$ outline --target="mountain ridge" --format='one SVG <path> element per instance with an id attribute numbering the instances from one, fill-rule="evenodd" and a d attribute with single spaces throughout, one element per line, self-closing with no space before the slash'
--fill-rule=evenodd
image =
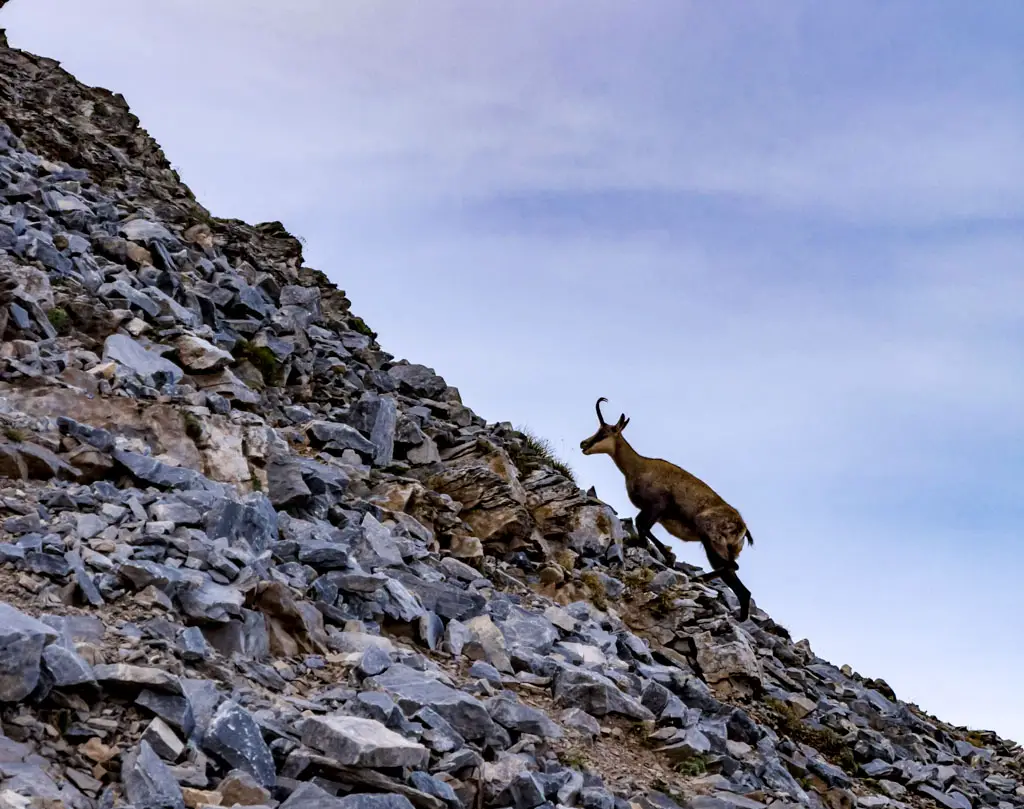
<path id="1" fill-rule="evenodd" d="M 954 728 L 900 701 L 885 683 L 830 665 L 755 607 L 751 623 L 736 624 L 731 592 L 692 580 L 697 568 L 666 569 L 636 544 L 631 525 L 559 472 L 508 423 L 487 423 L 433 369 L 393 358 L 326 275 L 303 265 L 302 246 L 278 221 L 255 225 L 214 217 L 196 200 L 119 94 L 82 85 L 54 61 L 10 48 L 0 32 L 0 274 L 2 278 L 0 611 L 5 614 L 0 667 L 0 806 L 225 806 L 516 807 L 751 809 L 773 804 L 875 809 L 938 805 L 952 809 L 1024 806 L 1021 749 L 991 733 Z"/>

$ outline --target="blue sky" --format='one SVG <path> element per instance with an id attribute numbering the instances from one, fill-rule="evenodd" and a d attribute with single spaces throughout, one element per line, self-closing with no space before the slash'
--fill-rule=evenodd
<path id="1" fill-rule="evenodd" d="M 58 59 L 83 81 L 121 91 L 195 192 L 215 214 L 282 222 L 307 240 L 307 260 L 344 288 L 390 352 L 436 367 L 481 416 L 528 426 L 552 440 L 579 475 L 625 515 L 632 515 L 620 477 L 607 458 L 582 458 L 577 443 L 594 429 L 593 400 L 602 395 L 632 418 L 627 434 L 639 451 L 673 460 L 705 479 L 744 512 L 758 541 L 740 560 L 756 602 L 824 657 L 889 681 L 898 694 L 949 721 L 991 728 L 1024 742 L 1024 708 L 1020 701 L 1024 486 L 1024 6 L 1017 0 L 698 2 L 655 0 L 627 6 L 607 0 L 519 0 L 515 3 L 298 0 L 287 8 L 269 0 L 92 0 L 13 0 L 0 18 L 13 44 Z M 704 564 L 699 548 L 686 547 L 683 558 Z"/>

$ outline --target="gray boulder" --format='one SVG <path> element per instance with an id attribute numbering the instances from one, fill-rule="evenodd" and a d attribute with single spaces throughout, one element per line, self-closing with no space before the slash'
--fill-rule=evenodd
<path id="1" fill-rule="evenodd" d="M 408 740 L 373 719 L 339 715 L 306 718 L 302 728 L 302 740 L 306 745 L 317 749 L 331 757 L 341 765 L 349 766 L 382 768 L 403 767 L 424 768 L 429 760 L 429 751 L 422 745 Z"/>
<path id="2" fill-rule="evenodd" d="M 41 662 L 44 648 L 58 637 L 58 632 L 42 622 L 23 613 L 6 603 L 0 601 L 0 702 L 15 702 L 24 699 L 35 689 L 39 681 Z"/>
<path id="3" fill-rule="evenodd" d="M 166 765 L 144 739 L 138 747 L 126 756 L 122 766 L 122 778 L 127 799 L 134 805 L 135 809 L 185 809 L 184 799 L 179 785 Z"/>
<path id="4" fill-rule="evenodd" d="M 484 704 L 470 695 L 450 687 L 422 672 L 400 664 L 391 666 L 385 673 L 365 680 L 367 687 L 383 690 L 392 696 L 408 715 L 429 706 L 448 722 L 460 734 L 471 741 L 487 737 L 493 728 L 493 723 Z"/>
<path id="5" fill-rule="evenodd" d="M 276 770 L 274 760 L 257 724 L 250 713 L 232 700 L 225 700 L 214 714 L 205 730 L 203 741 L 204 748 L 225 761 L 232 767 L 248 772 L 262 787 L 273 787 L 276 782 Z"/>
<path id="6" fill-rule="evenodd" d="M 620 691 L 613 681 L 596 672 L 574 667 L 566 666 L 558 672 L 554 685 L 554 694 L 556 702 L 567 707 L 578 707 L 594 716 L 603 716 L 614 712 L 640 721 L 655 719 L 655 715 L 636 699 Z"/>
<path id="7" fill-rule="evenodd" d="M 158 388 L 166 384 L 177 384 L 185 375 L 181 368 L 155 351 L 150 350 L 127 335 L 123 334 L 112 334 L 105 341 L 102 359 L 114 361 L 142 379 L 145 384 Z"/>

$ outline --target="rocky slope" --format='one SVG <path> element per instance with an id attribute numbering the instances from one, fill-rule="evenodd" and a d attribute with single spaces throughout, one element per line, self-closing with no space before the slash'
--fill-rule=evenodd
<path id="1" fill-rule="evenodd" d="M 0 33 L 0 776 L 0 808 L 278 806 L 290 809 L 471 809 L 581 806 L 587 809 L 753 809 L 774 803 L 838 809 L 1024 807 L 1021 750 L 993 734 L 952 727 L 899 700 L 886 684 L 824 662 L 761 611 L 738 626 L 731 593 L 692 581 L 693 568 L 665 569 L 634 543 L 630 524 L 558 472 L 508 424 L 485 422 L 434 370 L 390 357 L 325 276 L 303 266 L 301 246 L 278 222 L 256 225 L 214 218 L 196 201 L 118 95 L 81 85 L 52 61 L 10 49 Z"/>

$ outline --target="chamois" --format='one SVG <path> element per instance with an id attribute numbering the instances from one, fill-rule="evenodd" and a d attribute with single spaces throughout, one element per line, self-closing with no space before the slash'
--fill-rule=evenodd
<path id="1" fill-rule="evenodd" d="M 738 568 L 736 560 L 746 542 L 753 545 L 753 537 L 739 513 L 704 482 L 678 466 L 662 459 L 645 457 L 636 452 L 621 434 L 629 421 L 623 413 L 615 425 L 606 424 L 601 411 L 601 403 L 608 400 L 602 397 L 597 400 L 596 409 L 599 425 L 597 432 L 579 444 L 584 455 L 609 454 L 625 477 L 628 498 L 640 510 L 634 522 L 640 538 L 654 544 L 670 566 L 674 566 L 675 556 L 650 530 L 659 522 L 669 533 L 683 541 L 701 542 L 713 569 L 697 578 L 704 581 L 720 577 L 737 596 L 740 604 L 740 620 L 745 621 L 749 616 L 751 594 L 736 575 Z"/>

